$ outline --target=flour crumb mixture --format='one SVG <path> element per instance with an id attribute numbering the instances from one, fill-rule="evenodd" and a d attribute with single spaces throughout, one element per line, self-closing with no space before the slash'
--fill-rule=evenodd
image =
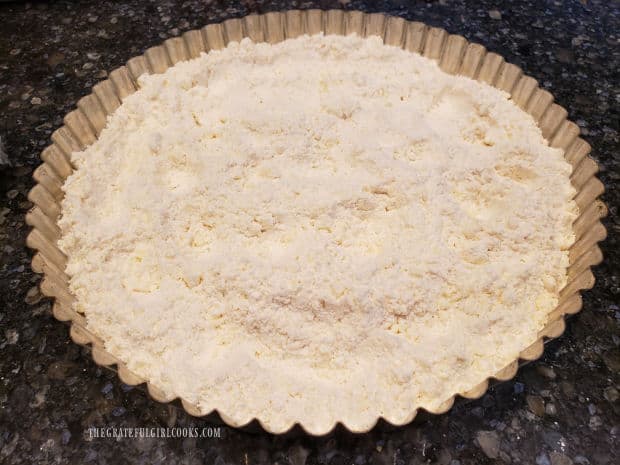
<path id="1" fill-rule="evenodd" d="M 326 429 L 339 419 L 352 428 L 368 427 L 381 415 L 396 424 L 408 421 L 417 407 L 435 408 L 455 394 L 472 388 L 514 360 L 519 352 L 534 342 L 567 279 L 568 249 L 574 241 L 571 225 L 577 214 L 569 177 L 571 169 L 561 150 L 550 147 L 532 118 L 514 104 L 504 92 L 475 81 L 446 74 L 432 60 L 383 44 L 379 38 L 307 36 L 273 45 L 242 41 L 173 67 L 163 74 L 140 77 L 140 90 L 125 99 L 94 144 L 71 157 L 77 169 L 64 185 L 60 246 L 69 258 L 67 269 L 76 309 L 86 315 L 89 329 L 105 341 L 105 348 L 154 385 L 197 405 L 204 413 L 216 409 L 238 424 L 256 417 L 273 430 L 299 422 L 311 430 Z"/>

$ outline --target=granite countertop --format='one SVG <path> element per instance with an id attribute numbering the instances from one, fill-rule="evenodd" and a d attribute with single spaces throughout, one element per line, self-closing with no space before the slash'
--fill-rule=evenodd
<path id="1" fill-rule="evenodd" d="M 393 1 L 376 0 L 304 1 L 103 1 L 0 3 L 0 277 L 0 463 L 192 463 L 371 464 L 471 464 L 504 463 L 550 465 L 620 463 L 620 388 L 620 188 L 619 114 L 620 92 L 620 3 L 608 0 L 522 1 L 483 0 Z M 446 415 L 419 420 L 403 428 L 380 427 L 368 434 L 354 435 L 339 430 L 324 439 L 295 434 L 281 437 L 220 427 L 220 438 L 114 439 L 90 438 L 88 426 L 144 427 L 209 426 L 205 421 L 191 417 L 175 407 L 155 403 L 140 389 L 123 385 L 113 373 L 94 364 L 88 351 L 70 342 L 67 327 L 51 317 L 50 304 L 36 289 L 40 278 L 29 269 L 30 252 L 25 249 L 24 215 L 31 206 L 25 196 L 32 185 L 31 175 L 50 136 L 76 101 L 109 71 L 162 40 L 208 23 L 256 12 L 279 10 L 289 7 L 343 8 L 385 12 L 443 27 L 486 46 L 522 68 L 556 96 L 593 147 L 593 156 L 601 163 L 610 215 L 605 221 L 610 235 L 603 247 L 606 262 L 596 269 L 597 287 L 584 295 L 584 310 L 570 321 L 563 337 L 547 345 L 544 358 L 521 369 L 515 379 L 495 387 L 479 400 L 459 404 Z"/>

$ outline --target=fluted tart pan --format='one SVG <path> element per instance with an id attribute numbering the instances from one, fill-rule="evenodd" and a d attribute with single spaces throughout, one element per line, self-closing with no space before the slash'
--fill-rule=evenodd
<path id="1" fill-rule="evenodd" d="M 606 231 L 600 220 L 608 211 L 599 197 L 605 189 L 596 176 L 598 165 L 590 156 L 591 146 L 579 137 L 579 127 L 567 119 L 567 110 L 553 102 L 553 96 L 519 68 L 481 45 L 469 42 L 461 36 L 448 34 L 445 30 L 391 16 L 339 10 L 292 10 L 232 19 L 187 32 L 149 49 L 110 73 L 108 79 L 95 85 L 91 93 L 78 101 L 77 108 L 65 116 L 64 125 L 51 135 L 52 143 L 40 154 L 43 162 L 34 172 L 35 185 L 28 196 L 34 205 L 25 219 L 32 228 L 26 244 L 36 251 L 32 260 L 33 271 L 44 275 L 40 286 L 43 294 L 54 299 L 53 312 L 56 319 L 70 323 L 70 337 L 78 344 L 90 346 L 95 363 L 116 369 L 121 380 L 130 386 L 145 383 L 151 397 L 160 402 L 179 401 L 188 413 L 198 416 L 204 415 L 197 406 L 174 395 L 168 395 L 152 383 L 130 371 L 123 362 L 105 350 L 103 341 L 87 329 L 85 316 L 73 309 L 74 298 L 69 290 L 65 269 L 67 258 L 56 245 L 61 233 L 57 221 L 61 213 L 62 185 L 72 172 L 71 153 L 82 150 L 95 141 L 106 124 L 106 118 L 118 108 L 123 99 L 137 90 L 137 78 L 144 73 L 161 73 L 178 62 L 196 57 L 204 52 L 225 47 L 227 43 L 247 37 L 256 42 L 275 43 L 304 34 L 357 34 L 361 36 L 379 35 L 385 44 L 397 46 L 437 61 L 442 70 L 485 82 L 510 94 L 513 101 L 534 118 L 551 146 L 563 149 L 565 158 L 573 167 L 571 181 L 577 192 L 575 198 L 580 213 L 573 225 L 576 240 L 570 250 L 567 286 L 561 291 L 559 304 L 548 316 L 548 321 L 532 345 L 524 349 L 514 361 L 470 390 L 456 393 L 430 413 L 439 414 L 451 409 L 456 397 L 477 398 L 483 395 L 492 381 L 512 379 L 521 362 L 537 359 L 542 355 L 545 340 L 559 337 L 565 329 L 564 317 L 579 311 L 583 305 L 579 291 L 593 287 L 594 277 L 590 268 L 602 261 L 602 253 L 597 243 L 605 238 Z M 295 424 L 273 424 L 262 422 L 261 426 L 270 433 L 284 433 Z M 379 417 L 368 424 L 343 424 L 351 432 L 366 432 L 373 428 Z M 322 435 L 332 430 L 335 424 L 323 429 L 316 429 L 300 424 L 309 434 Z M 211 412 L 233 427 L 244 426 L 221 412 Z M 418 411 L 413 410 L 403 424 L 413 421 Z"/>

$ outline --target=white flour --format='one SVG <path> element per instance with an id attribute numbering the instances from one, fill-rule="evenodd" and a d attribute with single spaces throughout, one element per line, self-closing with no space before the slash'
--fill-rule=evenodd
<path id="1" fill-rule="evenodd" d="M 406 420 L 416 407 L 435 407 L 455 393 L 471 388 L 516 358 L 518 352 L 535 340 L 565 283 L 576 208 L 563 151 L 549 147 L 532 118 L 512 103 L 504 92 L 474 81 L 445 74 L 432 61 L 371 39 L 315 35 L 272 45 L 243 42 L 171 68 L 165 74 L 142 77 L 140 90 L 125 100 L 94 145 L 72 157 L 78 169 L 65 183 L 60 245 L 69 258 L 70 287 L 90 327 L 131 370 L 208 411 L 215 408 L 238 422 L 256 417 L 275 428 L 298 420 L 317 429 L 341 419 L 351 426 L 371 423 L 379 414 L 395 422 Z"/>

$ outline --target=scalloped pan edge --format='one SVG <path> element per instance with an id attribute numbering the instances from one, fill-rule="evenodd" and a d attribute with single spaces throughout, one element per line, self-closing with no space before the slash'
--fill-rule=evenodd
<path id="1" fill-rule="evenodd" d="M 411 422 L 419 412 L 417 408 L 404 418 L 377 417 L 357 424 L 335 421 L 328 424 L 268 423 L 252 418 L 238 418 L 217 410 L 204 414 L 196 405 L 164 392 L 128 369 L 125 364 L 106 351 L 102 341 L 86 328 L 86 318 L 72 308 L 74 299 L 68 288 L 68 277 L 64 272 L 67 257 L 55 245 L 61 233 L 56 223 L 61 211 L 62 185 L 73 170 L 70 154 L 93 143 L 105 125 L 107 116 L 114 112 L 124 98 L 137 90 L 136 80 L 142 73 L 161 73 L 177 62 L 197 57 L 203 52 L 224 47 L 229 42 L 248 37 L 254 41 L 274 43 L 304 34 L 357 34 L 361 36 L 378 35 L 386 43 L 434 59 L 445 72 L 465 76 L 485 82 L 509 93 L 514 102 L 534 117 L 550 145 L 564 150 L 566 159 L 573 167 L 571 181 L 577 191 L 575 199 L 580 211 L 573 225 L 576 240 L 570 250 L 569 282 L 561 292 L 559 306 L 549 315 L 548 324 L 538 333 L 538 338 L 507 366 L 466 392 L 458 392 L 428 414 L 442 414 L 449 410 L 457 397 L 472 399 L 482 397 L 493 380 L 502 381 L 513 378 L 521 364 L 539 358 L 543 353 L 545 340 L 559 337 L 565 329 L 564 316 L 579 312 L 582 306 L 580 291 L 592 288 L 595 280 L 590 268 L 600 263 L 603 257 L 598 243 L 606 237 L 606 231 L 600 220 L 607 214 L 607 208 L 600 199 L 605 187 L 596 177 L 598 165 L 589 155 L 592 147 L 579 136 L 579 126 L 566 119 L 568 111 L 553 102 L 553 95 L 539 87 L 536 80 L 523 74 L 520 68 L 504 61 L 502 57 L 458 35 L 452 35 L 441 29 L 383 14 L 336 10 L 291 10 L 231 19 L 186 32 L 146 51 L 110 73 L 108 79 L 95 84 L 92 93 L 78 100 L 77 108 L 65 116 L 64 125 L 52 134 L 52 144 L 41 153 L 43 163 L 32 173 L 36 184 L 27 196 L 34 206 L 26 215 L 26 222 L 32 229 L 26 240 L 27 246 L 37 251 L 32 260 L 32 270 L 44 275 L 40 285 L 42 294 L 54 298 L 53 313 L 55 318 L 69 323 L 71 339 L 80 345 L 91 346 L 93 360 L 98 364 L 116 370 L 120 379 L 128 385 L 145 385 L 151 397 L 159 402 L 178 401 L 189 414 L 221 420 L 230 426 L 239 428 L 258 423 L 265 431 L 276 434 L 285 433 L 298 426 L 311 435 L 326 435 L 340 424 L 353 433 L 369 432 L 380 419 L 397 427 Z"/>

